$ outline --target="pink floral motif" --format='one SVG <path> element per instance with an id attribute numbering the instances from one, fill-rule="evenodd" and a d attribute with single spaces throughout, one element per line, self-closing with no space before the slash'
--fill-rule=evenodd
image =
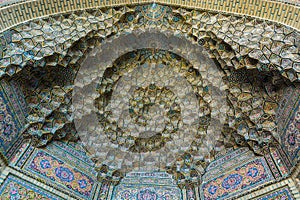
<path id="1" fill-rule="evenodd" d="M 2 184 L 0 188 L 0 199 L 15 200 L 25 200 L 29 199 L 40 200 L 58 200 L 57 196 L 40 188 L 35 185 L 17 177 L 12 175 L 9 175 Z"/>
<path id="2" fill-rule="evenodd" d="M 11 183 L 10 186 L 10 198 L 11 200 L 15 200 L 20 199 L 21 196 L 20 195 L 17 188 L 14 183 Z"/>
<path id="3" fill-rule="evenodd" d="M 295 160 L 298 157 L 300 149 L 300 109 L 299 104 L 298 109 L 295 110 L 294 113 L 290 119 L 290 120 L 284 134 L 282 136 L 283 146 L 287 153 L 291 159 L 291 160 Z"/>
<path id="4" fill-rule="evenodd" d="M 203 195 L 204 193 L 204 199 L 210 200 L 215 199 L 226 199 L 230 195 L 247 190 L 259 184 L 272 180 L 273 178 L 270 171 L 269 171 L 266 163 L 263 158 L 259 158 L 245 164 L 241 166 L 236 168 L 232 171 L 215 178 L 202 185 Z"/>
<path id="5" fill-rule="evenodd" d="M 156 200 L 158 196 L 155 191 L 152 191 L 148 189 L 147 189 L 140 191 L 137 196 L 137 199 L 140 200 Z"/>
<path id="6" fill-rule="evenodd" d="M 91 195 L 94 182 L 91 178 L 74 168 L 60 160 L 59 160 L 45 152 L 46 151 L 39 150 L 32 160 L 29 166 L 29 169 L 38 174 L 44 178 L 50 179 L 56 183 L 60 183 L 64 186 L 73 190 L 80 193 L 81 195 L 89 197 Z"/>
<path id="7" fill-rule="evenodd" d="M 241 175 L 237 174 L 231 174 L 227 177 L 226 177 L 222 183 L 222 187 L 226 189 L 233 189 L 233 190 L 239 186 L 239 185 L 242 181 L 243 177 Z"/>

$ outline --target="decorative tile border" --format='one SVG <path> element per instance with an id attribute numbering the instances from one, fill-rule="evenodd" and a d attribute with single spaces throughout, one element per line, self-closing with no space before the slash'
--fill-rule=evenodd
<path id="1" fill-rule="evenodd" d="M 114 188 L 111 199 L 121 200 L 144 199 L 167 199 L 178 200 L 182 199 L 181 189 L 176 185 L 175 185 L 171 175 L 161 172 L 148 173 L 146 172 L 133 172 L 128 174 L 122 179 L 121 183 Z M 108 188 L 106 185 L 106 191 Z"/>
<path id="2" fill-rule="evenodd" d="M 226 0 L 222 1 L 218 0 L 194 0 L 196 1 L 188 0 L 184 1 L 178 0 L 158 0 L 156 3 L 200 9 L 210 10 L 220 12 L 237 14 L 238 15 L 244 15 L 276 22 L 292 27 L 298 30 L 300 29 L 300 20 L 299 7 L 292 5 L 274 1 L 256 0 L 251 1 L 245 0 Z M 79 1 L 75 0 L 60 0 L 54 1 L 38 0 L 36 1 L 30 1 L 14 4 L 0 9 L 0 17 L 3 21 L 0 21 L 0 30 L 3 31 L 13 27 L 19 24 L 33 19 L 45 17 L 51 15 L 79 10 L 89 9 L 102 7 L 126 5 L 132 5 L 140 3 L 153 3 L 153 1 L 147 0 L 116 0 L 104 1 L 94 0 L 96 1 L 88 0 Z"/>
<path id="3" fill-rule="evenodd" d="M 237 157 L 241 158 L 240 157 L 241 155 L 249 151 L 249 149 L 245 148 L 240 148 L 238 149 L 233 151 L 217 159 L 210 163 L 206 170 L 209 171 L 207 170 L 212 170 L 214 168 L 224 164 L 226 162 L 228 162 L 228 160 L 232 160 L 236 158 Z M 248 156 L 244 157 L 247 158 L 247 157 Z"/>
<path id="4" fill-rule="evenodd" d="M 231 171 L 242 164 L 242 163 L 246 163 L 250 160 L 251 160 L 255 159 L 255 156 L 252 151 L 248 148 L 239 148 L 217 159 L 210 163 L 206 169 L 206 172 L 202 177 L 203 182 L 207 182 L 213 178 L 211 177 L 216 177 L 227 172 L 227 171 Z"/>
<path id="5" fill-rule="evenodd" d="M 277 111 L 276 121 L 278 125 L 278 133 L 280 133 L 281 141 L 281 147 L 276 149 L 283 160 L 285 164 L 289 169 L 292 168 L 292 165 L 295 165 L 298 159 L 299 151 L 300 139 L 299 135 L 300 125 L 300 121 L 299 117 L 300 111 L 300 96 L 299 98 L 300 91 L 300 87 L 296 85 L 297 86 L 291 86 L 287 88 L 283 95 Z"/>
<path id="6" fill-rule="evenodd" d="M 286 166 L 284 161 L 283 160 L 281 155 L 277 149 L 275 148 L 270 148 L 270 152 L 273 159 L 280 172 L 283 177 L 285 177 L 289 174 L 289 170 Z"/>
<path id="7" fill-rule="evenodd" d="M 13 175 L 8 175 L 8 176 L 0 188 L 0 193 L 1 199 L 34 199 L 47 200 L 45 199 L 54 200 L 58 200 L 61 198 L 31 183 Z"/>
<path id="8" fill-rule="evenodd" d="M 70 165 L 75 166 L 80 170 L 85 173 L 92 177 L 96 177 L 97 173 L 94 168 L 94 164 L 87 155 L 83 151 L 79 151 L 80 145 L 81 144 L 76 144 L 76 146 L 72 146 L 72 144 L 59 141 L 53 141 L 52 143 L 46 146 L 46 151 L 50 154 L 64 161 Z"/>
<path id="9" fill-rule="evenodd" d="M 24 154 L 26 154 L 28 148 L 30 148 L 30 141 L 26 140 L 21 140 L 21 142 L 20 143 L 16 145 L 16 149 L 9 162 L 10 167 L 11 166 L 13 166 L 17 165 L 17 164 L 20 160 Z"/>
<path id="10" fill-rule="evenodd" d="M 264 195 L 261 197 L 257 198 L 257 200 L 266 200 L 281 199 L 290 200 L 294 200 L 294 198 L 289 189 L 288 186 L 286 186 L 277 190 Z"/>
<path id="11" fill-rule="evenodd" d="M 6 158 L 9 160 L 11 159 L 18 150 L 21 143 L 22 143 L 23 139 L 22 135 L 20 135 L 16 141 L 17 142 L 14 142 L 11 146 L 11 147 L 6 154 Z"/>
<path id="12" fill-rule="evenodd" d="M 17 82 L 13 81 L 8 82 L 4 78 L 0 82 L 0 125 L 1 123 L 0 130 L 1 128 L 0 135 L 0 144 L 1 142 L 0 148 L 8 159 L 13 155 L 11 155 L 15 149 L 14 148 L 19 144 L 16 144 L 21 132 L 23 132 L 26 121 L 27 111 L 27 107 L 25 99 L 19 86 Z"/>
<path id="13" fill-rule="evenodd" d="M 74 193 L 85 199 L 89 199 L 93 194 L 96 187 L 95 181 L 90 177 L 78 169 L 51 155 L 43 150 L 35 150 L 34 152 L 24 166 L 24 170 L 29 173 L 39 178 L 52 183 L 53 184 L 61 187 L 62 189 L 66 189 L 73 193 Z"/>
<path id="14" fill-rule="evenodd" d="M 256 200 L 262 197 L 267 196 L 278 190 L 276 189 L 283 188 L 288 188 L 293 199 L 298 199 L 300 198 L 300 194 L 299 191 L 296 186 L 294 181 L 290 178 L 286 179 L 276 183 L 270 185 L 262 188 L 251 193 L 240 197 L 237 199 L 243 200 L 247 200 L 251 199 Z M 279 198 L 274 198 L 277 199 Z"/>
<path id="15" fill-rule="evenodd" d="M 19 159 L 15 165 L 17 168 L 21 168 L 30 156 L 33 151 L 34 151 L 34 147 L 30 145 L 22 155 L 20 159 Z"/>
<path id="16" fill-rule="evenodd" d="M 283 134 L 281 135 L 282 145 L 283 149 L 285 150 L 287 154 L 294 164 L 296 164 L 299 159 L 300 151 L 300 97 L 299 97 L 290 117 L 289 121 L 286 125 Z"/>
<path id="17" fill-rule="evenodd" d="M 110 185 L 108 181 L 102 181 L 102 183 L 98 185 L 98 187 L 95 194 L 95 198 L 93 199 L 98 200 L 102 200 L 107 199 L 108 194 L 110 189 L 111 189 Z"/>
<path id="18" fill-rule="evenodd" d="M 39 190 L 44 192 L 55 197 L 55 199 L 59 199 L 59 200 L 63 199 L 74 200 L 74 198 L 66 194 L 65 191 L 61 191 L 57 190 L 50 186 L 46 183 L 43 183 L 24 174 L 10 167 L 6 167 L 0 176 L 0 188 L 4 185 L 7 179 L 12 176 L 13 177 L 18 180 L 22 181 L 28 185 L 29 183 L 29 188 L 28 186 L 27 189 L 30 188 L 32 194 L 33 190 L 30 187 L 32 187 Z M 0 197 L 2 197 L 3 193 L 0 192 Z M 23 199 L 33 199 L 31 198 L 20 198 Z"/>
<path id="19" fill-rule="evenodd" d="M 90 158 L 88 157 L 87 153 L 83 148 L 80 143 L 68 142 L 56 141 L 46 147 L 48 150 L 53 152 L 63 157 L 71 157 L 81 161 L 86 164 L 92 166 L 94 166 L 94 164 Z"/>
<path id="20" fill-rule="evenodd" d="M 152 199 L 165 199 L 180 200 L 180 191 L 178 188 L 164 187 L 156 187 L 144 185 L 138 186 L 140 185 L 134 186 L 130 186 L 126 185 L 126 186 L 122 185 L 122 186 L 117 187 L 113 194 L 112 199 L 121 200 L 143 199 L 147 199 L 148 196 Z"/>
<path id="21" fill-rule="evenodd" d="M 292 117 L 293 113 L 293 111 L 296 107 L 299 100 L 300 102 L 299 95 L 294 95 L 300 93 L 300 87 L 290 86 L 285 91 L 280 102 L 279 106 L 277 110 L 276 119 L 278 126 L 279 133 L 283 133 L 284 131 L 287 127 L 291 117 Z"/>
<path id="22" fill-rule="evenodd" d="M 201 187 L 202 191 L 201 192 L 202 199 L 227 199 L 233 196 L 244 193 L 253 189 L 254 189 L 274 180 L 272 175 L 264 158 L 257 158 L 253 160 L 246 163 L 244 163 L 240 166 L 229 172 L 223 174 L 208 181 L 203 183 Z"/>
<path id="23" fill-rule="evenodd" d="M 272 172 L 275 178 L 277 179 L 281 178 L 281 175 L 279 171 L 276 166 L 276 164 L 275 164 L 273 159 L 272 158 L 271 154 L 269 153 L 265 155 L 265 158 L 270 168 L 270 169 Z"/>
<path id="24" fill-rule="evenodd" d="M 20 133 L 22 126 L 19 120 L 18 113 L 19 115 L 18 111 L 19 107 L 14 103 L 11 102 L 15 100 L 15 97 L 12 92 L 11 89 L 8 84 L 3 79 L 0 83 L 0 137 L 0 148 L 3 153 L 6 154 L 11 147 L 17 140 L 20 134 Z"/>

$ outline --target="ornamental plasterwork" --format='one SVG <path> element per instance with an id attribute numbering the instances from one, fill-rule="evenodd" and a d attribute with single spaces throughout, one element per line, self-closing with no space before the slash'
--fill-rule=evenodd
<path id="1" fill-rule="evenodd" d="M 181 8 L 175 9 L 167 9 L 158 14 L 159 20 L 150 20 L 138 11 L 133 8 L 124 7 L 117 10 L 110 8 L 106 10 L 94 10 L 78 12 L 68 15 L 63 15 L 42 20 L 31 21 L 27 24 L 18 26 L 13 29 L 3 33 L 2 38 L 3 46 L 1 50 L 2 54 L 1 66 L 2 64 L 1 76 L 6 74 L 10 76 L 19 71 L 27 64 L 31 61 L 40 61 L 39 63 L 34 62 L 34 66 L 41 66 L 46 65 L 43 58 L 54 54 L 58 54 L 63 58 L 65 57 L 67 50 L 75 42 L 82 38 L 96 34 L 96 37 L 103 39 L 108 36 L 117 35 L 124 31 L 129 33 L 133 30 L 138 29 L 146 29 L 150 25 L 156 27 L 159 25 L 160 30 L 170 30 L 190 38 L 209 49 L 212 55 L 217 58 L 222 67 L 226 65 L 237 69 L 245 67 L 249 69 L 257 68 L 261 70 L 278 70 L 283 76 L 292 81 L 299 80 L 299 39 L 299 32 L 287 27 L 267 21 L 262 21 L 247 17 L 239 17 L 204 11 L 193 10 L 189 11 Z M 63 66 L 68 63 L 62 63 Z M 14 67 L 10 65 L 19 65 Z"/>
<path id="2" fill-rule="evenodd" d="M 27 101 L 31 109 L 28 118 L 26 134 L 35 138 L 36 145 L 43 146 L 53 139 L 69 138 L 75 140 L 79 134 L 101 169 L 103 162 L 114 170 L 122 169 L 122 163 L 130 168 L 135 167 L 135 155 L 109 154 L 100 151 L 103 138 L 96 138 L 107 135 L 110 140 L 106 147 L 123 149 L 125 153 L 154 153 L 164 145 L 173 145 L 174 135 L 188 131 L 192 133 L 186 140 L 182 149 L 177 152 L 172 152 L 163 165 L 152 156 L 148 163 L 169 169 L 177 168 L 187 180 L 193 180 L 197 182 L 207 163 L 214 159 L 214 155 L 226 147 L 241 146 L 250 146 L 255 153 L 264 154 L 265 147 L 280 141 L 275 120 L 276 111 L 282 92 L 286 86 L 299 81 L 299 33 L 293 29 L 266 21 L 211 12 L 173 8 L 154 4 L 142 6 L 100 9 L 55 16 L 30 22 L 3 33 L 3 45 L 1 51 L 1 77 L 14 77 L 23 85 Z M 77 88 L 84 95 L 80 100 L 84 99 L 83 112 L 73 112 L 80 110 L 78 106 L 74 106 L 74 92 Z M 178 73 L 183 77 L 179 84 L 161 81 L 175 78 Z M 93 119 L 86 124 L 81 123 L 79 127 L 89 127 L 85 130 L 78 129 L 75 123 L 84 119 Z M 153 71 L 155 75 L 145 77 L 143 81 L 137 79 L 148 73 L 147 69 Z M 159 98 L 164 98 L 161 105 L 159 100 L 149 100 L 153 92 Z M 181 95 L 182 85 L 186 85 L 186 94 Z M 145 142 L 145 138 L 155 139 L 151 143 Z M 127 60 L 132 53 L 136 56 Z M 154 123 L 156 130 L 150 129 Z M 132 127 L 124 130 L 118 131 L 125 127 Z M 144 57 L 146 52 L 151 57 Z M 91 127 L 89 122 L 95 122 Z M 179 127 L 174 127 L 175 122 Z M 90 133 L 95 130 L 95 135 Z"/>

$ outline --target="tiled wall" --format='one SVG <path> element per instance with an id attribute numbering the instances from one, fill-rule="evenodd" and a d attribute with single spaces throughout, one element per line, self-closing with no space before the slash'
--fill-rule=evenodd
<path id="1" fill-rule="evenodd" d="M 27 111 L 27 107 L 21 90 L 18 84 L 12 81 L 8 82 L 3 79 L 0 82 L 0 127 L 0 149 L 3 154 L 7 155 L 9 150 L 14 144 L 17 140 L 24 128 L 26 121 Z"/>
<path id="2" fill-rule="evenodd" d="M 34 199 L 47 200 L 45 199 L 52 200 L 58 200 L 61 198 L 60 197 L 36 185 L 18 177 L 14 175 L 10 174 L 5 180 L 2 185 L 1 184 L 0 191 L 1 199 Z"/>
<path id="3" fill-rule="evenodd" d="M 289 186 L 284 186 L 286 187 L 280 188 L 274 191 L 263 195 L 256 199 L 259 200 L 265 200 L 280 199 L 291 200 L 295 199 L 291 193 L 291 192 L 288 187 Z"/>
<path id="4" fill-rule="evenodd" d="M 201 197 L 203 199 L 225 199 L 232 198 L 232 196 L 240 195 L 248 192 L 256 188 L 268 183 L 272 182 L 274 178 L 265 159 L 262 157 L 255 157 L 248 149 L 241 148 L 223 156 L 209 165 L 207 169 L 208 169 L 203 178 L 203 182 L 200 189 Z"/>
<path id="5" fill-rule="evenodd" d="M 32 147 L 28 141 L 23 141 L 19 146 L 19 151 L 17 151 L 15 155 L 10 161 L 10 167 L 17 170 L 23 175 L 27 175 L 42 183 L 46 183 L 53 188 L 61 191 L 67 195 L 82 199 L 92 199 L 97 191 L 98 183 L 96 179 L 97 173 L 94 169 L 94 165 L 82 147 L 80 143 L 54 142 L 49 145 L 45 148 L 40 149 Z"/>
<path id="6" fill-rule="evenodd" d="M 164 172 L 148 173 L 139 172 L 135 173 L 129 173 L 114 190 L 112 195 L 112 199 L 149 199 L 146 197 L 151 197 L 151 199 L 166 199 L 179 200 L 182 198 L 181 191 L 176 184 L 172 178 L 172 176 Z"/>
<path id="7" fill-rule="evenodd" d="M 286 91 L 280 105 L 277 118 L 278 120 L 279 131 L 281 138 L 282 149 L 284 150 L 293 164 L 296 164 L 299 158 L 300 142 L 300 95 L 299 97 L 300 87 L 289 87 Z"/>

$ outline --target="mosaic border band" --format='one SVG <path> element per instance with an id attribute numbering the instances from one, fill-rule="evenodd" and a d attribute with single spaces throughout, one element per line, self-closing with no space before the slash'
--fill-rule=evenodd
<path id="1" fill-rule="evenodd" d="M 1 186 L 4 182 L 9 176 L 10 175 L 12 175 L 20 179 L 22 179 L 30 184 L 34 185 L 52 194 L 54 194 L 63 199 L 66 199 L 75 200 L 75 198 L 60 191 L 48 185 L 30 177 L 10 167 L 6 167 L 2 173 L 1 172 L 0 180 L 0 184 Z"/>
<path id="2" fill-rule="evenodd" d="M 289 26 L 297 30 L 300 30 L 300 7 L 298 6 L 273 1 L 255 0 L 226 0 L 222 1 L 218 0 L 187 0 L 183 1 L 179 0 L 159 0 L 155 1 L 151 0 L 79 0 L 54 0 L 50 1 L 46 0 L 38 0 L 34 1 L 23 2 L 4 7 L 0 9 L 0 33 L 17 25 L 33 19 L 40 18 L 61 13 L 66 13 L 74 11 L 81 10 L 113 6 L 132 5 L 140 3 L 152 3 L 154 2 L 174 6 L 178 6 L 215 11 L 240 15 L 244 15 L 276 22 Z"/>

